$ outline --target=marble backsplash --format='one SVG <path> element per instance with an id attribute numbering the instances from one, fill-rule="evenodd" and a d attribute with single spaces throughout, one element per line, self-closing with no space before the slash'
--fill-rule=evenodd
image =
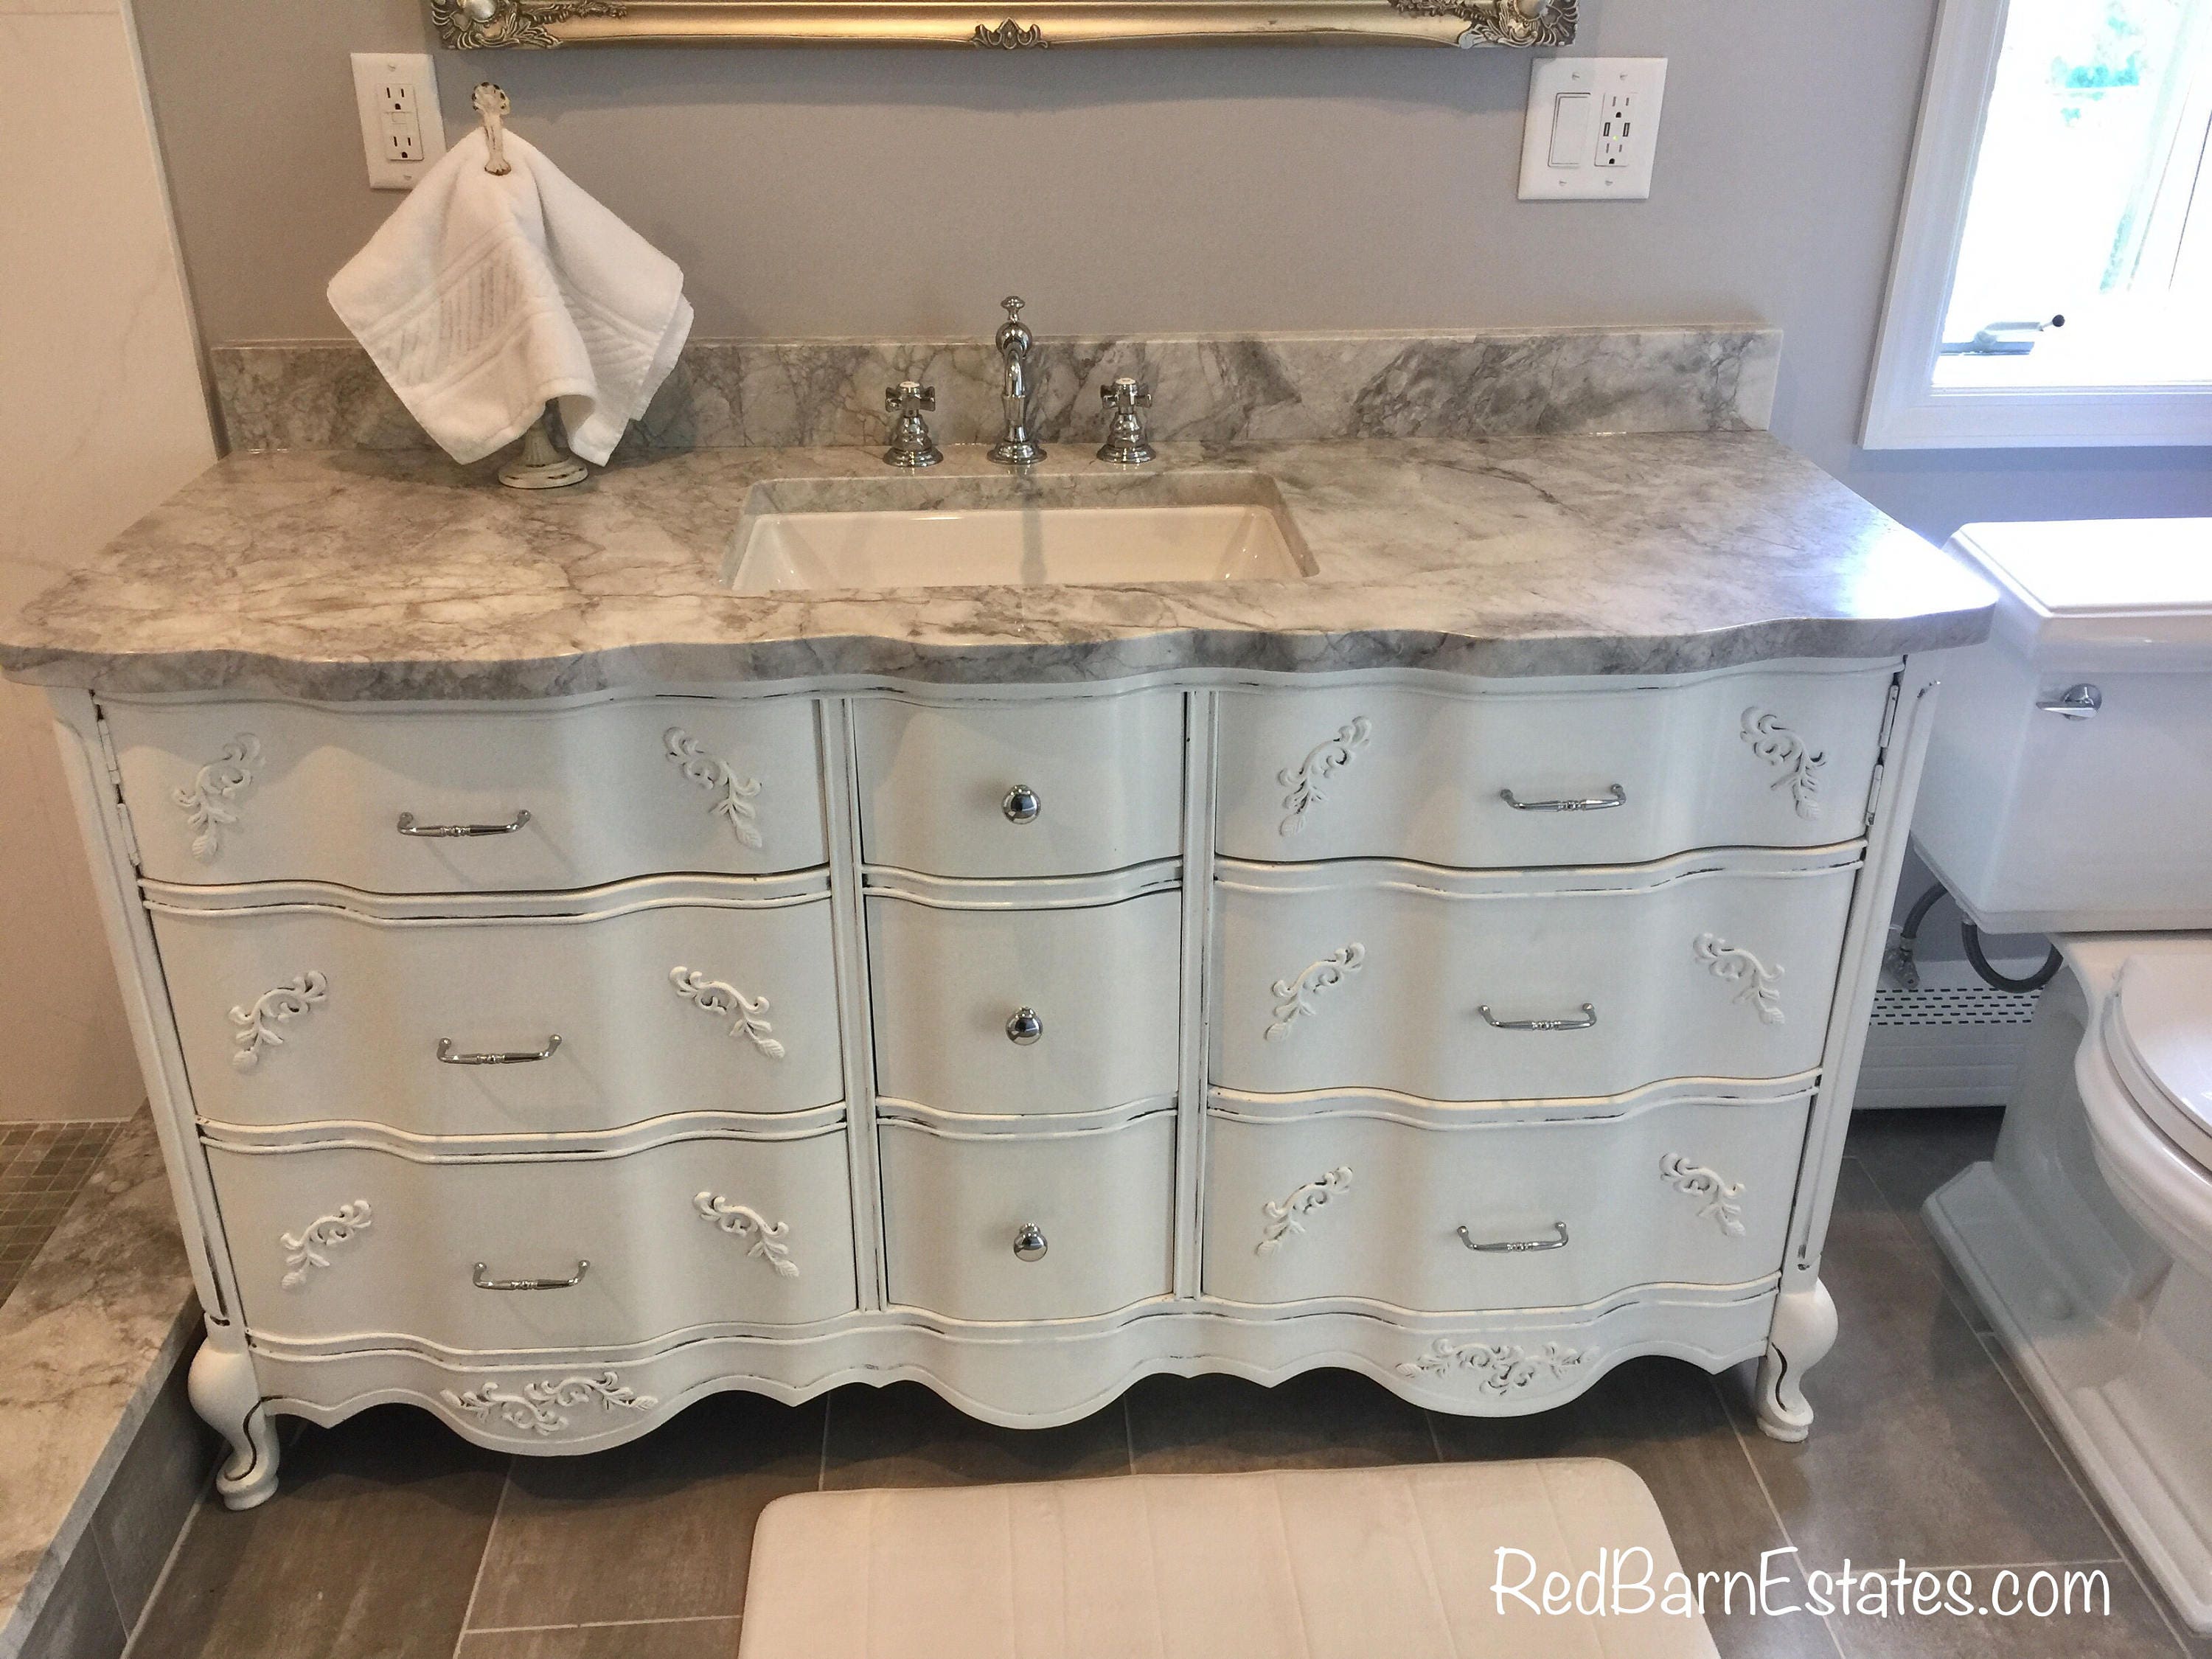
<path id="1" fill-rule="evenodd" d="M 1032 362 L 1036 388 L 1030 425 L 1044 443 L 1097 443 L 1104 433 L 1098 388 L 1122 374 L 1145 380 L 1156 397 L 1148 422 L 1156 439 L 1206 443 L 1273 443 L 1381 437 L 1464 438 L 1531 434 L 1765 430 L 1771 411 L 1782 343 L 1778 330 L 1670 327 L 1126 338 L 1040 338 Z M 905 378 L 935 386 L 939 407 L 930 423 L 940 443 L 984 442 L 998 435 L 997 362 L 987 340 L 931 342 L 695 340 L 623 447 L 628 452 L 882 443 L 884 388 Z M 210 354 L 220 410 L 233 451 L 424 448 L 429 442 L 355 343 L 283 343 L 215 347 Z"/>

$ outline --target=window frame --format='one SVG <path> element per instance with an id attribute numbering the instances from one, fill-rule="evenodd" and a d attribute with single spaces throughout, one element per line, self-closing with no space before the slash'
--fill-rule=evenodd
<path id="1" fill-rule="evenodd" d="M 2011 0 L 1942 0 L 1861 433 L 1862 447 L 1869 450 L 2212 445 L 2212 386 L 2164 388 L 2140 386 L 2039 388 L 1935 386 L 1935 371 Z"/>

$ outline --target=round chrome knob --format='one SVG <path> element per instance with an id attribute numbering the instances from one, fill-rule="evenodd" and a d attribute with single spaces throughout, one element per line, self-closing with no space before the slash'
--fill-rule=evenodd
<path id="1" fill-rule="evenodd" d="M 1018 784 L 1007 792 L 1002 804 L 1004 814 L 1008 820 L 1018 824 L 1024 824 L 1036 821 L 1041 811 L 1041 801 L 1036 793 L 1027 785 Z"/>
<path id="2" fill-rule="evenodd" d="M 1019 1261 L 1033 1262 L 1045 1258 L 1049 1246 L 1042 1231 L 1033 1224 L 1024 1224 L 1019 1230 L 1013 1245 L 1013 1252 Z"/>
<path id="3" fill-rule="evenodd" d="M 1008 1019 L 1006 1025 L 1006 1032 L 1010 1041 L 1018 1046 L 1030 1046 L 1037 1042 L 1042 1035 L 1043 1026 L 1040 1016 L 1032 1009 L 1025 1006 L 1017 1010 Z"/>

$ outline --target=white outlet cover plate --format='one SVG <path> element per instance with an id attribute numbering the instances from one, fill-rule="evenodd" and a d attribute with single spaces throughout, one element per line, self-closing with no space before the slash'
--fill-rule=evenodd
<path id="1" fill-rule="evenodd" d="M 351 68 L 370 186 L 376 189 L 410 190 L 445 153 L 447 146 L 432 56 L 428 54 L 352 53 Z M 392 161 L 386 154 L 385 110 L 380 93 L 388 84 L 410 88 L 422 142 L 421 159 L 406 161 Z"/>
<path id="2" fill-rule="evenodd" d="M 1555 57 L 1534 62 L 1518 194 L 1522 200 L 1646 200 L 1650 194 L 1666 76 L 1667 59 Z"/>

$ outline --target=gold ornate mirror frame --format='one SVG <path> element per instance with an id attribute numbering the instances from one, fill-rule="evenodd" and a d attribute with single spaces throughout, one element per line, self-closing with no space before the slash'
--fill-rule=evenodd
<path id="1" fill-rule="evenodd" d="M 1575 40 L 1577 0 L 428 0 L 442 44 L 454 50 L 616 44 L 863 44 L 946 46 L 1012 51 L 1073 46 L 1232 39 L 1531 47 L 1564 46 Z"/>

